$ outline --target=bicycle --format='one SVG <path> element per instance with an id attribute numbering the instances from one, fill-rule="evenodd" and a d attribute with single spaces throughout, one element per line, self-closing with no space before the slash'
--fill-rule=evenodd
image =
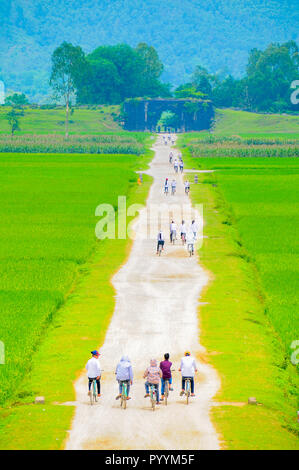
<path id="1" fill-rule="evenodd" d="M 97 386 L 96 381 L 94 378 L 91 383 L 91 387 L 89 395 L 90 397 L 90 404 L 93 405 L 93 403 L 96 403 L 98 398 L 97 395 Z"/>
<path id="2" fill-rule="evenodd" d="M 174 195 L 175 195 L 176 192 L 176 188 L 174 187 L 172 187 L 171 194 Z"/>
<path id="3" fill-rule="evenodd" d="M 187 405 L 189 404 L 189 400 L 191 395 L 191 379 L 188 377 L 187 376 L 184 380 L 184 391 L 183 389 L 180 395 L 182 395 L 180 396 L 186 395 L 186 401 Z"/>
<path id="4" fill-rule="evenodd" d="M 171 230 L 170 236 L 170 240 L 173 245 L 175 244 L 176 236 L 176 232 L 174 229 L 172 232 Z"/>
<path id="5" fill-rule="evenodd" d="M 192 257 L 190 256 L 194 255 L 194 249 L 193 244 L 189 243 L 188 246 L 189 256 Z"/>
<path id="6" fill-rule="evenodd" d="M 164 402 L 165 406 L 167 406 L 167 402 L 169 394 L 169 390 L 170 386 L 169 379 L 165 379 L 164 388 Z M 173 372 L 174 370 L 175 369 L 170 370 Z"/>
<path id="7" fill-rule="evenodd" d="M 121 381 L 122 387 L 121 399 L 120 403 L 120 407 L 124 409 L 126 409 L 127 404 L 128 392 L 128 385 L 127 381 Z"/>
<path id="8" fill-rule="evenodd" d="M 186 402 L 187 406 L 189 404 L 189 400 L 191 393 L 191 382 L 189 378 L 187 378 L 185 382 L 185 388 Z"/>
<path id="9" fill-rule="evenodd" d="M 189 187 L 185 187 L 185 193 L 188 197 L 190 190 L 190 188 Z"/>
<path id="10" fill-rule="evenodd" d="M 149 386 L 150 390 L 150 398 L 151 402 L 152 410 L 155 411 L 156 404 L 157 402 L 157 398 L 156 389 L 154 385 L 152 384 Z"/>

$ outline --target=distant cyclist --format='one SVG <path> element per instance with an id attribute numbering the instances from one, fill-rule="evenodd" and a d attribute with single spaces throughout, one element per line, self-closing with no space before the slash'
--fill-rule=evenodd
<path id="1" fill-rule="evenodd" d="M 176 238 L 176 233 L 177 227 L 174 221 L 172 220 L 171 224 L 170 225 L 170 241 L 173 242 Z"/>
<path id="2" fill-rule="evenodd" d="M 164 184 L 164 193 L 167 195 L 169 191 L 169 181 L 167 177 Z"/>
<path id="3" fill-rule="evenodd" d="M 185 186 L 185 194 L 188 195 L 190 191 L 190 183 L 187 179 L 184 184 Z"/>
<path id="4" fill-rule="evenodd" d="M 182 160 L 180 160 L 179 165 L 180 171 L 182 174 L 184 167 L 184 165 Z"/>
<path id="5" fill-rule="evenodd" d="M 185 352 L 184 356 L 181 360 L 180 368 L 179 371 L 181 371 L 182 377 L 182 389 L 180 395 L 184 395 L 185 391 L 185 383 L 187 379 L 190 379 L 191 387 L 191 396 L 194 397 L 194 378 L 195 374 L 197 371 L 197 367 L 195 361 L 195 360 L 191 355 L 189 351 Z"/>
<path id="6" fill-rule="evenodd" d="M 184 220 L 182 220 L 182 222 L 180 226 L 180 229 L 181 239 L 183 243 L 183 245 L 186 241 L 186 237 L 187 229 L 186 224 Z"/>
<path id="7" fill-rule="evenodd" d="M 175 159 L 174 164 L 174 169 L 177 174 L 178 172 L 178 163 L 177 159 Z"/>
<path id="8" fill-rule="evenodd" d="M 133 371 L 130 359 L 126 356 L 122 356 L 122 357 L 116 368 L 116 378 L 119 384 L 119 393 L 116 397 L 116 400 L 120 398 L 122 394 L 122 383 L 125 382 L 127 386 L 127 400 L 131 399 L 130 398 L 129 394 L 130 390 L 130 385 L 132 385 L 133 381 Z"/>
<path id="9" fill-rule="evenodd" d="M 188 231 L 190 232 L 187 232 L 186 239 L 187 249 L 189 253 L 191 250 L 191 254 L 194 255 L 194 249 L 195 239 L 194 235 L 192 231 Z"/>
<path id="10" fill-rule="evenodd" d="M 173 388 L 171 387 L 172 381 L 172 377 L 171 370 L 172 362 L 169 361 L 169 353 L 165 353 L 164 355 L 164 359 L 160 364 L 160 368 L 162 372 L 161 385 L 161 401 L 165 400 L 164 399 L 164 397 L 165 381 L 168 380 L 169 384 L 169 390 L 173 392 Z"/>
<path id="11" fill-rule="evenodd" d="M 143 397 L 149 397 L 149 387 L 153 385 L 155 387 L 157 400 L 156 404 L 159 405 L 159 386 L 160 378 L 162 378 L 162 372 L 160 368 L 157 364 L 157 360 L 155 359 L 151 359 L 150 362 L 150 366 L 146 369 L 143 377 L 146 378 L 145 388 L 146 392 L 145 396 Z"/>
<path id="12" fill-rule="evenodd" d="M 93 350 L 92 352 L 91 350 L 92 357 L 88 361 L 86 365 L 87 374 L 89 383 L 88 384 L 88 395 L 92 394 L 91 393 L 91 385 L 94 380 L 95 380 L 97 385 L 98 397 L 101 397 L 100 388 L 101 371 L 100 364 L 98 359 L 100 355 L 100 354 L 97 350 Z"/>
<path id="13" fill-rule="evenodd" d="M 173 157 L 173 153 L 171 152 L 170 151 L 169 158 L 169 163 L 172 164 Z"/>
<path id="14" fill-rule="evenodd" d="M 171 182 L 171 194 L 174 195 L 176 191 L 176 181 L 174 178 Z"/>
<path id="15" fill-rule="evenodd" d="M 192 220 L 191 226 L 190 228 L 193 233 L 195 240 L 197 239 L 197 235 L 198 227 L 195 221 L 196 220 Z"/>
<path id="16" fill-rule="evenodd" d="M 161 244 L 161 249 L 164 250 L 164 242 L 165 244 L 164 236 L 162 231 L 161 229 L 158 233 L 157 238 L 157 255 L 159 252 L 159 247 Z"/>

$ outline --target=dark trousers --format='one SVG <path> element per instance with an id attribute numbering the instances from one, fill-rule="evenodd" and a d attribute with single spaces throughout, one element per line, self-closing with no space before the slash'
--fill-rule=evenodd
<path id="1" fill-rule="evenodd" d="M 88 387 L 90 392 L 92 382 L 94 381 L 92 380 L 96 380 L 97 387 L 98 393 L 99 395 L 100 393 L 100 379 L 97 380 L 95 376 L 95 378 L 88 378 L 89 380 L 89 382 Z"/>
<path id="2" fill-rule="evenodd" d="M 189 379 L 191 384 L 191 392 L 193 395 L 194 391 L 194 378 L 192 377 L 182 377 L 182 389 L 185 390 L 185 385 L 186 379 Z"/>
<path id="3" fill-rule="evenodd" d="M 164 241 L 162 240 L 158 240 L 157 247 L 157 253 L 159 249 L 159 245 L 161 245 L 163 250 L 164 245 Z"/>

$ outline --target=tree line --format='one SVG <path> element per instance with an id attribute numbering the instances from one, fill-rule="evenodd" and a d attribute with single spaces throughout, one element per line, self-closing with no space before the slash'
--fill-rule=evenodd
<path id="1" fill-rule="evenodd" d="M 210 99 L 216 107 L 233 107 L 250 111 L 276 113 L 298 111 L 299 106 L 291 102 L 291 86 L 299 77 L 299 49 L 295 40 L 280 44 L 270 44 L 264 51 L 256 49 L 250 51 L 245 77 L 237 79 L 230 75 L 213 74 L 200 65 L 196 66 L 189 82 L 182 84 L 173 91 L 171 85 L 160 81 L 164 67 L 154 47 L 141 43 L 135 48 L 125 44 L 110 46 L 100 46 L 87 56 L 80 46 L 74 46 L 70 43 L 64 42 L 53 51 L 52 58 L 52 67 L 50 84 L 54 92 L 54 99 L 64 103 L 66 108 L 66 135 L 68 135 L 69 112 L 75 100 L 77 105 L 96 104 L 121 104 L 126 98 L 143 97 L 153 98 L 160 97 Z M 14 108 L 21 107 L 28 103 L 24 94 L 15 94 L 6 98 L 6 103 Z M 18 119 L 22 114 L 12 110 L 7 116 L 13 133 L 19 129 Z"/>
<path id="2" fill-rule="evenodd" d="M 180 86 L 174 93 L 178 96 L 205 96 L 212 100 L 216 107 L 234 107 L 249 111 L 277 113 L 295 111 L 299 110 L 299 106 L 291 102 L 292 83 L 299 79 L 299 48 L 295 41 L 290 41 L 282 44 L 271 44 L 263 51 L 256 49 L 250 51 L 248 62 L 246 69 L 246 75 L 240 79 L 236 79 L 231 75 L 224 77 L 215 74 L 211 74 L 203 67 L 197 66 L 191 78 L 190 82 Z"/>

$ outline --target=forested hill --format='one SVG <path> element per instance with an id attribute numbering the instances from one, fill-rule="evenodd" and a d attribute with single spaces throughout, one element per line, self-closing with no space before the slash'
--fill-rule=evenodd
<path id="1" fill-rule="evenodd" d="M 89 52 L 101 44 L 114 44 L 122 42 L 135 46 L 142 41 L 154 46 L 157 50 L 165 66 L 163 79 L 175 85 L 186 82 L 195 65 L 201 64 L 213 72 L 222 70 L 239 77 L 244 70 L 247 62 L 249 50 L 255 47 L 264 48 L 271 42 L 283 42 L 293 39 L 299 42 L 299 15 L 298 0 L 125 0 L 0 0 L 0 77 L 10 89 L 23 92 L 37 99 L 47 93 L 51 52 L 64 40 L 81 45 L 85 52 Z"/>

